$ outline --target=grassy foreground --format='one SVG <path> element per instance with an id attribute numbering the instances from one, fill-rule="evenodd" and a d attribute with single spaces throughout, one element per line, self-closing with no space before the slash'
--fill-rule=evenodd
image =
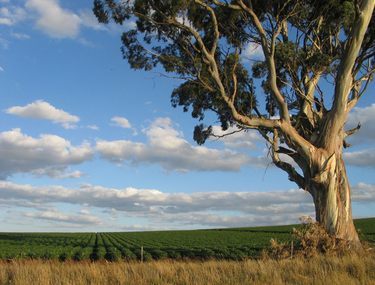
<path id="1" fill-rule="evenodd" d="M 318 256 L 311 259 L 289 259 L 277 261 L 271 259 L 263 260 L 226 261 L 212 260 L 203 262 L 193 261 L 188 262 L 168 260 L 154 261 L 140 263 L 135 261 L 129 262 L 124 261 L 109 263 L 104 261 L 92 263 L 83 261 L 79 262 L 68 262 L 60 263 L 56 261 L 30 260 L 21 260 L 8 263 L 4 262 L 0 264 L 0 284 L 36 284 L 40 285 L 47 284 L 138 284 L 267 284 L 337 284 L 341 285 L 348 284 L 375 284 L 375 252 L 359 254 L 355 253 L 341 257 Z"/>

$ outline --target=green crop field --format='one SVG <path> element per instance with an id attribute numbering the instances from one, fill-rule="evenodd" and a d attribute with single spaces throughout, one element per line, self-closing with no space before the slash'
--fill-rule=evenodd
<path id="1" fill-rule="evenodd" d="M 80 260 L 90 259 L 97 260 L 102 258 L 112 261 L 123 259 L 141 259 L 141 249 L 142 247 L 144 260 L 186 257 L 192 258 L 201 257 L 236 258 L 259 256 L 270 244 L 270 239 L 274 238 L 281 242 L 291 241 L 291 233 L 294 227 L 298 229 L 299 225 L 246 228 L 233 228 L 202 230 L 178 231 L 130 232 L 92 233 L 0 233 L 0 259 L 58 259 L 62 261 L 69 259 Z M 360 233 L 360 238 L 375 244 L 375 218 L 354 220 L 355 224 Z"/>

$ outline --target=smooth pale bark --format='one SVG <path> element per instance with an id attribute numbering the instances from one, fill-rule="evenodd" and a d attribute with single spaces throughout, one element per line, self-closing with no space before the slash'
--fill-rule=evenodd
<path id="1" fill-rule="evenodd" d="M 308 190 L 313 197 L 315 206 L 317 222 L 324 226 L 327 232 L 328 233 L 340 239 L 348 241 L 350 246 L 357 249 L 361 249 L 361 246 L 358 235 L 353 223 L 351 207 L 351 198 L 350 187 L 346 172 L 345 166 L 340 149 L 321 165 L 325 168 L 316 176 L 311 178 L 308 186 Z"/>

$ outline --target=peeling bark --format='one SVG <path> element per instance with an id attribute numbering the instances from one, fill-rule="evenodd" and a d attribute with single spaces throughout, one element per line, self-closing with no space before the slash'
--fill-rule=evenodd
<path id="1" fill-rule="evenodd" d="M 329 158 L 324 170 L 314 177 L 310 179 L 309 190 L 313 197 L 315 206 L 317 223 L 318 222 L 323 225 L 328 233 L 335 236 L 340 239 L 347 240 L 352 247 L 357 249 L 361 248 L 359 238 L 353 222 L 351 208 L 350 187 L 345 168 L 344 161 L 340 152 L 334 154 Z"/>

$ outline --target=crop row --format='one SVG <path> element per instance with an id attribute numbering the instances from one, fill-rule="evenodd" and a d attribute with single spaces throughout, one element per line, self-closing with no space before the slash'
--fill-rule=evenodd
<path id="1" fill-rule="evenodd" d="M 276 238 L 280 242 L 286 242 L 291 240 L 291 233 L 293 226 L 249 228 L 183 231 L 135 232 L 89 233 L 0 233 L 0 259 L 18 259 L 22 258 L 43 259 L 54 259 L 65 260 L 70 259 L 81 260 L 90 258 L 94 260 L 105 259 L 112 261 L 122 259 L 154 259 L 187 257 L 191 258 L 213 256 L 227 258 L 236 258 L 259 255 L 261 251 L 269 246 L 271 238 Z M 358 230 L 361 229 L 361 238 L 375 243 L 375 219 L 354 220 Z"/>
<path id="2" fill-rule="evenodd" d="M 233 232 L 227 231 L 208 231 L 140 232 L 134 233 L 60 234 L 0 234 L 0 259 L 18 259 L 22 258 L 43 259 L 57 259 L 62 260 L 71 259 L 80 260 L 89 258 L 94 259 L 106 259 L 112 261 L 122 259 L 154 259 L 188 257 L 192 258 L 197 256 L 240 257 L 258 254 L 264 248 L 268 246 L 270 238 L 274 238 L 276 234 L 260 233 L 252 233 L 237 231 Z M 289 239 L 290 235 L 282 233 L 278 235 L 279 240 Z"/>

